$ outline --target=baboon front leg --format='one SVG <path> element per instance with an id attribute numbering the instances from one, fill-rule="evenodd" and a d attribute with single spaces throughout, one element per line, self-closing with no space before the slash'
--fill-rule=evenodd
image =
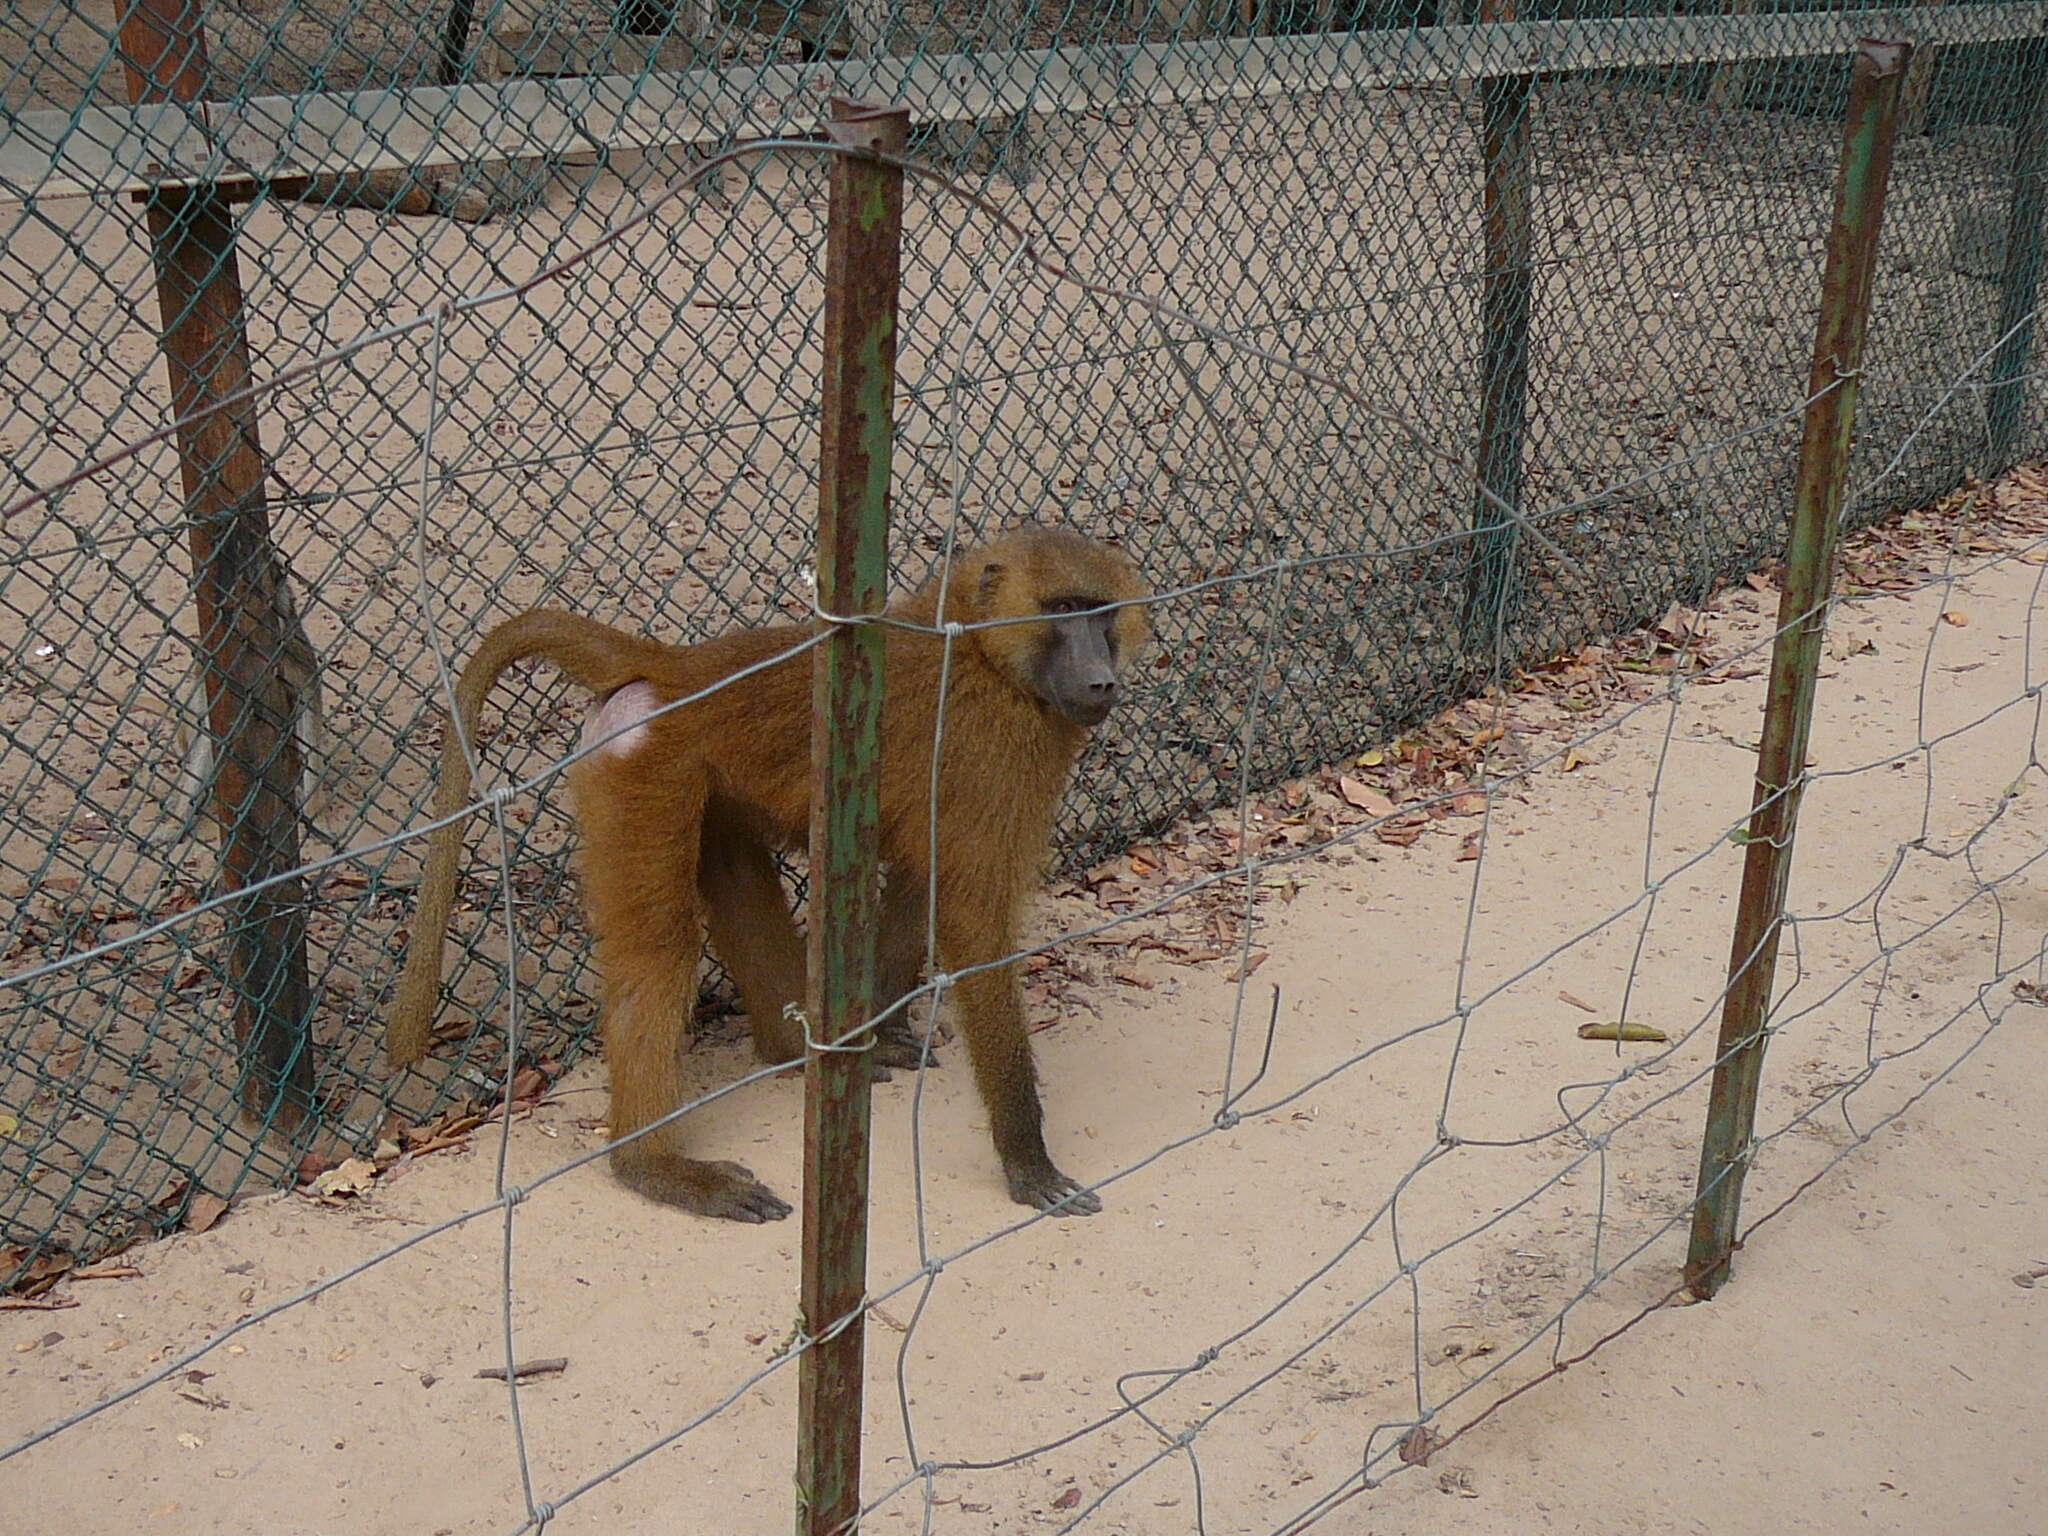
<path id="1" fill-rule="evenodd" d="M 786 1010 L 805 1001 L 807 957 L 769 848 L 723 815 L 714 799 L 704 827 L 698 879 L 713 951 L 733 976 L 749 1018 L 756 1055 L 768 1063 L 799 1063 L 806 1053 L 802 1029 Z"/>
<path id="2" fill-rule="evenodd" d="M 978 1089 L 990 1116 L 992 1135 L 1012 1197 L 1019 1203 L 1057 1215 L 1094 1214 L 1103 1208 L 1099 1197 L 1059 1170 L 1050 1159 L 1043 1137 L 1043 1113 L 1023 1002 L 1021 966 L 1011 964 L 966 975 L 956 982 L 960 1029 L 965 1036 Z M 985 900 L 979 907 L 959 896 L 941 901 L 942 944 L 948 968 L 964 970 L 1016 952 L 1013 925 L 990 923 Z"/>
<path id="3" fill-rule="evenodd" d="M 678 1054 L 693 999 L 701 941 L 695 897 L 703 798 L 660 784 L 661 794 L 641 794 L 656 766 L 632 754 L 631 744 L 623 752 L 600 752 L 569 771 L 583 841 L 582 880 L 604 992 L 603 1032 L 610 1077 L 610 1130 L 615 1139 L 642 1130 L 676 1109 L 682 1100 Z M 741 1164 L 693 1159 L 683 1154 L 681 1126 L 670 1123 L 612 1152 L 613 1170 L 622 1181 L 642 1195 L 704 1215 L 755 1223 L 785 1218 L 792 1209 Z M 593 712 L 593 725 L 606 724 L 629 687 Z"/>

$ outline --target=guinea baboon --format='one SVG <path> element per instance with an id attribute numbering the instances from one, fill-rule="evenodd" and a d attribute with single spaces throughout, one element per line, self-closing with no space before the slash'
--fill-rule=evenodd
<path id="1" fill-rule="evenodd" d="M 817 632 L 815 623 L 743 629 L 691 647 L 672 647 L 559 611 L 535 610 L 492 629 L 458 678 L 455 706 L 471 739 L 488 689 L 513 661 L 541 657 L 599 696 L 585 731 L 586 744 L 622 730 L 567 770 L 581 836 L 580 874 L 601 973 L 614 1138 L 647 1126 L 680 1103 L 679 1052 L 695 989 L 702 921 L 745 1000 L 758 1054 L 769 1062 L 800 1059 L 806 1044 L 791 1007 L 805 1000 L 805 954 L 772 861 L 775 850 L 802 848 L 809 834 L 813 665 L 808 653 L 772 660 Z M 971 1063 L 1013 1199 L 1039 1209 L 1092 1214 L 1101 1203 L 1055 1167 L 1047 1152 L 1018 966 L 995 964 L 1018 949 L 1025 899 L 1042 879 L 1056 805 L 1079 749 L 1116 700 L 1119 676 L 1149 636 L 1142 581 L 1124 554 L 1071 532 L 1036 527 L 1012 533 L 957 559 L 940 614 L 939 578 L 889 607 L 890 617 L 925 628 L 886 630 L 880 797 L 881 854 L 888 871 L 878 943 L 877 999 L 885 1006 L 913 988 L 926 943 L 933 732 L 939 727 L 940 623 L 1024 620 L 960 634 L 947 672 L 938 791 L 935 934 L 941 963 L 964 974 L 953 984 Z M 738 1164 L 686 1158 L 674 1124 L 612 1153 L 615 1172 L 636 1191 L 699 1213 L 755 1222 L 783 1218 L 791 1208 Z M 434 832 L 386 1048 L 398 1065 L 425 1055 L 461 847 L 460 822 Z M 447 729 L 434 813 L 451 816 L 471 795 L 462 738 Z M 876 1065 L 917 1065 L 919 1046 L 900 1015 L 877 1033 Z M 763 669 L 655 719 L 648 712 L 764 662 Z"/>

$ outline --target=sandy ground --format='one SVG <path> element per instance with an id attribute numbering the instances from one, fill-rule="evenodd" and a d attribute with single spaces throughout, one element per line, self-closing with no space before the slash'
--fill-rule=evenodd
<path id="1" fill-rule="evenodd" d="M 2031 683 L 2047 659 L 2030 624 L 2044 569 L 2037 549 L 1947 585 L 1845 602 L 1829 639 L 1776 1023 L 1745 1213 L 1754 1219 L 1841 1163 L 1751 1238 L 1717 1301 L 1653 1312 L 1592 1358 L 1516 1399 L 1416 1467 L 1393 1452 L 1422 1409 L 1439 1435 L 1636 1316 L 1677 1284 L 1730 917 L 1762 682 L 1756 645 L 1777 598 L 1741 586 L 1665 626 L 1715 667 L 1669 700 L 1618 641 L 1540 673 L 1503 705 L 1452 713 L 1436 741 L 1497 727 L 1491 796 L 1444 777 L 1445 814 L 1316 852 L 1351 798 L 1412 795 L 1428 764 L 1363 763 L 1260 802 L 1249 843 L 1306 855 L 1265 873 L 1248 936 L 1229 893 L 1187 900 L 1073 946 L 1033 984 L 1070 1004 L 1039 1038 L 1055 1157 L 1108 1189 L 1094 1220 L 1013 1224 L 961 1064 L 877 1089 L 867 1489 L 870 1531 L 1273 1532 L 1354 1486 L 1361 1463 L 1385 1483 L 1330 1510 L 1323 1532 L 2039 1532 L 2048 1528 L 2048 1423 L 2040 1413 L 2048 1298 L 2048 1018 L 2036 1004 L 2048 891 L 2037 868 L 2048 805 Z M 481 1214 L 234 1338 L 140 1395 L 0 1465 L 0 1508 L 19 1532 L 383 1533 L 512 1531 L 527 1516 L 505 1387 L 475 1374 L 512 1353 L 569 1362 L 518 1392 L 534 1499 L 561 1506 L 550 1532 L 786 1531 L 796 1371 L 769 1365 L 791 1331 L 796 1225 L 736 1229 L 655 1210 L 588 1165 L 532 1192 L 507 1229 L 490 1202 L 499 1140 L 488 1126 L 461 1148 L 392 1162 L 356 1196 L 245 1198 L 210 1229 L 130 1252 L 111 1273 L 0 1315 L 0 1436 L 11 1440 L 127 1386 L 227 1326 L 467 1208 Z M 1050 930 L 1077 933 L 1187 882 L 1237 837 L 1235 814 L 1187 827 L 1054 892 Z M 780 1077 L 696 1111 L 697 1144 L 796 1192 L 800 1085 Z M 517 1186 L 598 1145 L 601 1068 L 585 1067 L 514 1122 L 502 1152 Z M 1576 1025 L 1621 1016 L 1667 1029 L 1670 1047 L 1584 1042 Z M 706 1089 L 746 1069 L 732 1040 L 691 1057 Z M 1260 958 L 1230 1058 L 1241 938 Z M 1280 1001 L 1269 1068 L 1246 1094 L 1274 988 Z M 934 1463 L 929 1511 L 912 1469 Z"/>

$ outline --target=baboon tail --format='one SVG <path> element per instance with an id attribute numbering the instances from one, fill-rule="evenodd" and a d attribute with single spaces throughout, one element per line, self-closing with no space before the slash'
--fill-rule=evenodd
<path id="1" fill-rule="evenodd" d="M 466 743 L 474 741 L 484 699 L 505 669 L 520 660 L 545 659 L 591 692 L 602 695 L 659 669 L 663 647 L 593 620 L 558 610 L 535 609 L 492 628 L 461 672 L 454 688 L 459 730 L 452 722 L 444 733 L 433 817 L 442 823 L 431 835 L 404 968 L 386 1032 L 386 1055 L 395 1066 L 409 1065 L 426 1055 L 440 982 L 442 954 L 455 896 L 465 819 L 456 815 L 471 799 L 472 780 Z"/>

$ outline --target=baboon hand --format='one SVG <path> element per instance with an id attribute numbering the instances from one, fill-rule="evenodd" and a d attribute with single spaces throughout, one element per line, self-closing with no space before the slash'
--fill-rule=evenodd
<path id="1" fill-rule="evenodd" d="M 1005 1172 L 1011 1195 L 1016 1202 L 1059 1217 L 1097 1214 L 1103 1209 L 1099 1195 L 1082 1187 L 1047 1161 L 1040 1165 L 1006 1164 Z"/>

